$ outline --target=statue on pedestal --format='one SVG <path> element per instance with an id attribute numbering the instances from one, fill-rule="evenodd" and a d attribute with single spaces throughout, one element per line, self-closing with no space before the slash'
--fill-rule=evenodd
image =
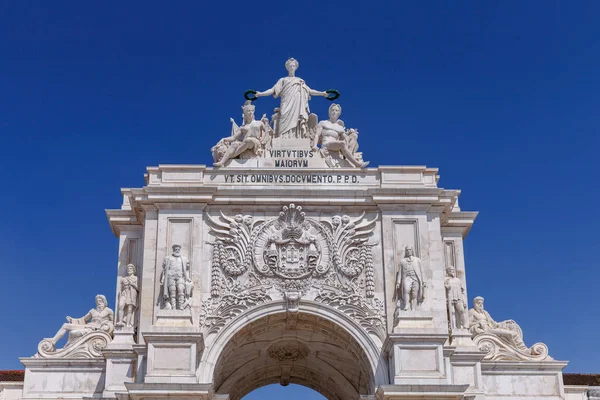
<path id="1" fill-rule="evenodd" d="M 494 321 L 488 312 L 484 310 L 484 297 L 476 297 L 474 300 L 474 308 L 468 311 L 469 317 L 469 329 L 475 343 L 483 351 L 488 353 L 484 359 L 494 360 L 519 360 L 538 361 L 550 358 L 548 355 L 548 349 L 546 345 L 542 343 L 536 343 L 530 349 L 524 344 L 522 331 L 518 324 L 512 320 L 508 320 L 501 322 Z"/>
<path id="2" fill-rule="evenodd" d="M 397 300 L 397 308 L 403 311 L 411 310 L 416 310 L 417 306 L 421 304 L 424 300 L 424 290 L 426 286 L 423 277 L 421 262 L 420 258 L 415 256 L 413 248 L 409 246 L 405 250 L 405 257 L 401 260 L 399 270 L 397 274 L 395 288 L 395 297 Z"/>
<path id="3" fill-rule="evenodd" d="M 69 316 L 66 317 L 67 323 L 64 323 L 52 339 L 45 339 L 45 341 L 49 341 L 53 348 L 57 341 L 61 339 L 68 331 L 69 335 L 65 348 L 70 346 L 76 340 L 91 332 L 98 331 L 102 331 L 112 335 L 114 328 L 114 313 L 107 305 L 106 296 L 98 294 L 95 299 L 96 303 L 96 308 L 92 309 L 84 316 L 80 318 L 73 318 Z"/>
<path id="4" fill-rule="evenodd" d="M 452 327 L 455 329 L 468 329 L 467 312 L 467 303 L 465 297 L 465 289 L 461 279 L 456 277 L 456 270 L 453 266 L 447 269 L 448 278 L 446 277 L 444 285 L 446 290 L 448 306 Z"/>
<path id="5" fill-rule="evenodd" d="M 173 253 L 165 258 L 162 265 L 163 269 L 160 279 L 160 283 L 162 287 L 163 304 L 162 309 L 182 310 L 190 306 L 189 301 L 191 297 L 193 286 L 190 275 L 190 264 L 189 259 L 181 254 L 181 246 L 175 243 L 172 247 Z"/>
<path id="6" fill-rule="evenodd" d="M 233 119 L 230 119 L 232 124 L 232 136 L 221 139 L 212 149 L 214 161 L 214 166 L 221 167 L 229 160 L 235 158 L 250 158 L 262 155 L 266 144 L 270 142 L 270 133 L 271 129 L 266 116 L 262 117 L 261 121 L 257 121 L 254 116 L 255 106 L 251 104 L 251 101 L 247 101 L 243 107 L 243 123 L 241 127 L 237 125 Z"/>
<path id="7" fill-rule="evenodd" d="M 350 130 L 347 134 L 343 121 L 339 119 L 342 110 L 340 105 L 334 103 L 329 108 L 329 120 L 320 121 L 317 126 L 315 139 L 313 145 L 313 150 L 317 151 L 317 144 L 321 141 L 321 153 L 326 160 L 331 159 L 330 152 L 340 152 L 349 163 L 356 167 L 363 168 L 367 166 L 370 162 L 364 162 L 356 158 L 356 154 L 351 151 L 349 144 L 355 152 L 358 148 L 357 138 L 358 132 L 355 130 Z"/>
<path id="8" fill-rule="evenodd" d="M 121 277 L 120 282 L 119 297 L 119 301 L 118 305 L 119 309 L 117 326 L 122 326 L 133 327 L 134 321 L 135 311 L 137 308 L 137 299 L 139 290 L 138 285 L 138 279 L 136 275 L 136 268 L 134 264 L 127 264 L 127 276 Z"/>
<path id="9" fill-rule="evenodd" d="M 284 64 L 288 72 L 288 76 L 280 79 L 272 88 L 262 92 L 256 92 L 256 97 L 273 96 L 281 99 L 277 120 L 275 133 L 276 137 L 300 137 L 300 133 L 303 125 L 307 124 L 309 120 L 310 111 L 308 102 L 312 96 L 320 96 L 327 97 L 328 93 L 311 89 L 303 79 L 295 76 L 295 72 L 298 68 L 299 62 L 293 58 L 291 58 Z"/>

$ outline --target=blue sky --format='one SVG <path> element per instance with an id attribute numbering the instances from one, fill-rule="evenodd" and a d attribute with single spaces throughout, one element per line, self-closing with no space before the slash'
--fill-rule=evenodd
<path id="1" fill-rule="evenodd" d="M 524 330 L 526 343 L 546 342 L 555 359 L 572 361 L 566 371 L 598 373 L 599 348 L 594 346 L 600 326 L 599 312 L 600 248 L 597 237 L 600 110 L 600 33 L 598 1 L 531 1 L 495 2 L 209 2 L 130 2 L 126 3 L 4 2 L 0 7 L 0 120 L 2 188 L 0 194 L 4 328 L 0 334 L 0 369 L 22 368 L 17 357 L 34 355 L 39 339 L 54 334 L 67 315 L 82 315 L 92 306 L 95 293 L 104 293 L 113 300 L 118 243 L 107 225 L 104 209 L 120 207 L 120 187 L 142 187 L 145 166 L 172 163 L 211 163 L 210 147 L 230 131 L 229 117 L 239 118 L 245 89 L 266 90 L 285 74 L 284 61 L 291 55 L 300 61 L 298 73 L 314 90 L 339 89 L 345 124 L 360 129 L 360 148 L 371 165 L 424 165 L 440 168 L 442 188 L 461 189 L 461 209 L 481 212 L 465 243 L 469 296 L 486 296 L 486 306 L 496 320 L 515 319 Z M 271 113 L 277 100 L 265 97 L 256 102 L 258 116 Z M 311 109 L 324 118 L 329 103 L 320 97 L 312 100 Z"/>

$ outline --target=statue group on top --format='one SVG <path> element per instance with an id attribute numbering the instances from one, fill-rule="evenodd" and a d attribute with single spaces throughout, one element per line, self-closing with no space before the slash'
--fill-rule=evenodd
<path id="1" fill-rule="evenodd" d="M 303 79 L 294 75 L 300 63 L 291 57 L 285 64 L 289 76 L 279 79 L 273 87 L 263 92 L 251 90 L 246 92 L 245 96 L 247 100 L 243 106 L 243 122 L 240 127 L 231 118 L 232 128 L 231 135 L 222 139 L 211 149 L 215 167 L 223 167 L 229 160 L 237 158 L 242 159 L 261 157 L 272 148 L 273 139 L 306 139 L 306 150 L 313 150 L 323 158 L 328 167 L 340 167 L 340 159 L 346 160 L 352 167 L 363 168 L 369 164 L 362 159 L 362 153 L 358 152 L 358 129 L 347 129 L 340 118 L 342 107 L 338 104 L 332 104 L 329 108 L 329 119 L 319 122 L 316 114 L 310 112 L 309 103 L 311 96 L 320 96 L 333 100 L 340 96 L 336 90 L 318 91 L 310 88 Z M 272 96 L 280 99 L 280 107 L 276 108 L 270 122 L 264 113 L 259 122 L 254 118 L 255 106 L 251 103 L 259 97 Z M 254 93 L 255 97 L 249 98 L 247 93 Z"/>

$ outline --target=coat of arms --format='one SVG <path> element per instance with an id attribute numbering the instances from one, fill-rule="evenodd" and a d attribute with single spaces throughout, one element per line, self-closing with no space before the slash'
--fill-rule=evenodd
<path id="1" fill-rule="evenodd" d="M 328 269 L 328 264 L 322 257 L 322 247 L 319 242 L 325 239 L 323 234 L 317 226 L 312 226 L 310 222 L 305 220 L 305 215 L 302 211 L 302 207 L 291 204 L 289 207 L 285 206 L 277 219 L 270 226 L 263 235 L 259 236 L 259 242 L 255 249 L 254 255 L 256 264 L 260 272 L 286 279 L 305 279 L 313 275 L 323 275 Z"/>

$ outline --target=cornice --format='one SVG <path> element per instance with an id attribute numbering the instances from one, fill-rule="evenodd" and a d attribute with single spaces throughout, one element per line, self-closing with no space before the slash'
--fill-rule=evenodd
<path id="1" fill-rule="evenodd" d="M 436 187 L 439 180 L 438 169 L 424 166 L 384 166 L 359 170 L 354 168 L 281 170 L 272 168 L 210 168 L 203 165 L 161 165 L 147 168 L 145 179 L 147 185 L 141 188 L 122 188 L 124 202 L 121 210 L 106 210 L 113 233 L 118 236 L 121 230 L 137 225 L 142 225 L 148 209 L 202 209 L 208 205 L 275 205 L 300 202 L 313 205 L 374 207 L 384 210 L 404 209 L 439 214 L 442 228 L 457 228 L 465 238 L 477 215 L 477 212 L 462 212 L 458 206 L 459 191 Z M 335 177 L 336 181 L 330 185 L 322 182 L 301 184 L 255 183 L 232 183 L 231 179 L 225 180 L 225 176 L 236 176 L 237 173 L 243 176 L 261 175 L 286 176 L 292 174 L 297 176 L 318 174 Z M 350 183 L 355 177 L 359 183 Z"/>

